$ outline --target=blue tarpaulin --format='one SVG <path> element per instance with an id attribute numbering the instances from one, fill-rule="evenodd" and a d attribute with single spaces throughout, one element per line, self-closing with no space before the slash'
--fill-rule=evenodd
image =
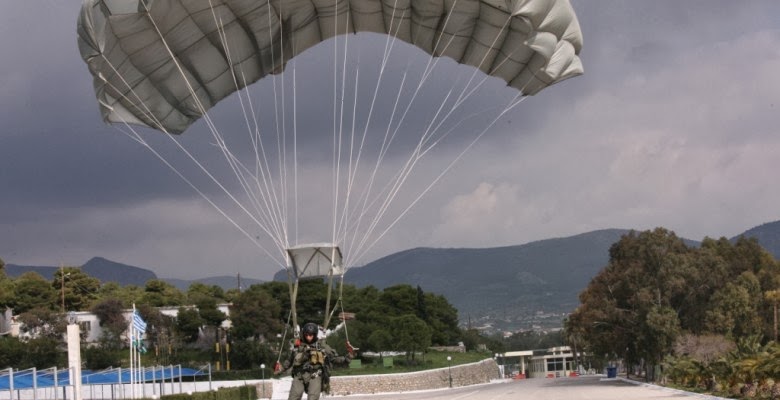
<path id="1" fill-rule="evenodd" d="M 31 369 L 13 372 L 13 389 L 29 389 L 35 387 L 42 388 L 55 386 L 55 377 L 52 370 L 41 370 L 34 373 Z M 167 380 L 206 375 L 204 371 L 190 368 L 166 367 L 145 368 L 142 375 L 136 375 L 136 380 L 148 382 Z M 123 384 L 130 383 L 130 369 L 110 369 L 101 371 L 82 370 L 82 385 Z M 69 370 L 58 370 L 56 380 L 58 386 L 70 386 Z M 0 370 L 0 390 L 10 390 L 10 375 L 8 370 Z"/>

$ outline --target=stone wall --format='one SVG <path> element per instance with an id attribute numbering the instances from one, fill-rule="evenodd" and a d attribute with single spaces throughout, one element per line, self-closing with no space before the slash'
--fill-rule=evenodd
<path id="1" fill-rule="evenodd" d="M 452 379 L 452 386 L 455 387 L 486 383 L 499 378 L 499 369 L 494 359 L 487 359 L 480 362 L 438 369 L 408 373 L 349 376 L 337 376 L 331 378 L 331 394 L 336 395 L 386 393 L 391 393 L 446 388 L 450 386 L 450 375 Z M 265 395 L 270 398 L 273 385 L 271 382 L 265 382 Z M 263 393 L 263 387 L 259 383 L 257 387 L 258 397 Z"/>

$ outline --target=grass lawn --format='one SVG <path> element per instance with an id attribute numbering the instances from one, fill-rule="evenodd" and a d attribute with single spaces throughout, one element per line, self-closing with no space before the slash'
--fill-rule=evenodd
<path id="1" fill-rule="evenodd" d="M 390 367 L 384 365 L 383 361 L 378 358 L 366 358 L 362 360 L 360 368 L 336 368 L 332 371 L 334 376 L 376 374 L 400 373 L 442 368 L 481 361 L 491 357 L 491 353 L 466 352 L 468 353 L 431 351 L 424 354 L 417 354 L 414 360 L 407 360 L 406 356 L 396 356 L 392 357 L 394 366 Z M 447 360 L 447 356 L 451 357 L 450 361 Z"/>

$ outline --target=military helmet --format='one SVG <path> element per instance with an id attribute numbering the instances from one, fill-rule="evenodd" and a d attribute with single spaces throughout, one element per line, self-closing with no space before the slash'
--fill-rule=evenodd
<path id="1" fill-rule="evenodd" d="M 318 337 L 318 334 L 319 330 L 317 324 L 311 322 L 304 324 L 301 330 L 301 333 L 305 340 L 305 335 L 309 334 L 313 335 L 312 343 L 317 341 Z"/>

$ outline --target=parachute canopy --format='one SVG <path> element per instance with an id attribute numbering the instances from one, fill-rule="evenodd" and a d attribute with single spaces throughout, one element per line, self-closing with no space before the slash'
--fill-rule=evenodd
<path id="1" fill-rule="evenodd" d="M 170 133 L 180 133 L 223 98 L 269 74 L 281 72 L 288 61 L 308 48 L 334 36 L 347 33 L 372 32 L 391 35 L 416 46 L 435 57 L 445 56 L 502 79 L 525 95 L 535 94 L 547 86 L 582 73 L 583 69 L 578 55 L 583 42 L 577 19 L 568 0 L 167 0 L 84 0 L 78 24 L 79 49 L 94 78 L 94 87 L 104 120 L 144 125 Z"/>

